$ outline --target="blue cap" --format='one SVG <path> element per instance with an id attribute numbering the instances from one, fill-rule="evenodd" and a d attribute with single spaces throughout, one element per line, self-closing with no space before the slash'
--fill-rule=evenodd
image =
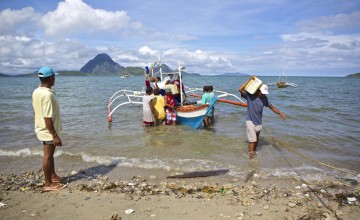
<path id="1" fill-rule="evenodd" d="M 49 67 L 41 67 L 38 72 L 38 77 L 44 78 L 49 77 L 54 75 L 58 75 L 60 73 L 56 73 Z"/>

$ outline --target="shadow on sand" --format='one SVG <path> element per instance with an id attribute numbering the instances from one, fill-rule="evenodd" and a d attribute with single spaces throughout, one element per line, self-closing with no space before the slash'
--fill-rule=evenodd
<path id="1" fill-rule="evenodd" d="M 118 164 L 113 164 L 109 165 L 100 165 L 81 170 L 77 173 L 69 176 L 67 178 L 67 182 L 74 182 L 78 180 L 90 178 L 97 178 L 100 176 L 102 176 L 112 171 L 117 165 Z"/>

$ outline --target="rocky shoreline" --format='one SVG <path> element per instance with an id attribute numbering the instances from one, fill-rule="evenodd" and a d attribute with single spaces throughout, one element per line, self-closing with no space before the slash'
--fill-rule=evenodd
<path id="1" fill-rule="evenodd" d="M 4 205 L 0 209 L 0 214 L 7 219 L 33 216 L 37 219 L 44 219 L 48 217 L 47 213 L 56 212 L 57 209 L 41 211 L 26 211 L 34 207 L 25 207 L 21 208 L 14 205 L 23 200 L 50 195 L 54 200 L 54 206 L 58 206 L 57 198 L 67 196 L 70 203 L 72 196 L 83 198 L 81 206 L 86 206 L 93 202 L 92 197 L 106 198 L 110 195 L 121 198 L 121 203 L 132 204 L 139 202 L 169 200 L 168 206 L 172 211 L 167 214 L 176 219 L 173 212 L 178 212 L 182 213 L 190 211 L 193 207 L 189 201 L 201 203 L 217 203 L 225 213 L 217 213 L 206 212 L 198 219 L 207 219 L 212 216 L 215 220 L 230 217 L 234 219 L 276 219 L 276 216 L 282 216 L 286 219 L 359 219 L 360 215 L 359 203 L 360 197 L 360 188 L 358 182 L 351 180 L 326 180 L 309 182 L 296 178 L 282 180 L 278 179 L 261 179 L 254 171 L 250 172 L 246 180 L 232 179 L 227 183 L 220 183 L 213 179 L 197 178 L 191 180 L 159 178 L 154 175 L 145 176 L 134 176 L 129 179 L 112 179 L 103 175 L 91 175 L 82 170 L 72 172 L 68 174 L 68 184 L 66 189 L 54 192 L 42 193 L 43 181 L 42 170 L 24 172 L 20 174 L 0 174 L 0 202 Z M 118 210 L 115 214 L 97 216 L 101 219 L 120 219 L 135 216 L 134 218 L 149 217 L 156 219 L 167 219 L 163 214 L 164 210 L 158 213 L 155 209 L 149 213 L 142 214 L 139 210 L 133 209 Z M 102 203 L 105 208 L 107 203 L 115 203 L 120 201 L 114 198 Z M 96 219 L 83 212 L 83 218 Z M 57 212 L 55 219 L 64 219 Z M 113 210 L 107 210 L 110 214 Z"/>

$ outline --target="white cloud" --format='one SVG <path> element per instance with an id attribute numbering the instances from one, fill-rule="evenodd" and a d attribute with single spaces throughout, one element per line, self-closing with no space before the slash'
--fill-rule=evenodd
<path id="1" fill-rule="evenodd" d="M 33 28 L 33 26 L 40 17 L 39 13 L 35 13 L 34 9 L 31 7 L 27 7 L 20 10 L 16 10 L 6 9 L 0 12 L 0 35 L 8 35 L 25 33 L 29 34 L 29 33 Z M 25 29 L 26 31 L 23 30 Z"/>
<path id="2" fill-rule="evenodd" d="M 156 55 L 159 53 L 155 50 L 154 50 L 147 46 L 144 46 L 142 47 L 138 50 L 140 54 L 145 55 Z"/>
<path id="3" fill-rule="evenodd" d="M 94 9 L 92 8 L 81 0 L 65 0 L 65 2 L 60 2 L 56 10 L 49 12 L 41 18 L 41 22 L 44 27 L 45 33 L 50 36 L 65 36 L 78 33 L 104 33 L 134 30 L 141 30 L 142 26 L 141 22 L 131 22 L 130 18 L 125 11 L 108 11 L 101 9 Z"/>
<path id="4" fill-rule="evenodd" d="M 98 51 L 87 47 L 80 42 L 66 40 L 55 43 L 51 42 L 45 42 L 25 36 L 0 36 L 0 72 L 13 74 L 24 73 L 29 73 L 34 71 L 41 66 L 44 65 L 52 66 L 55 70 L 79 70 L 93 55 L 98 53 Z"/>
<path id="5" fill-rule="evenodd" d="M 323 16 L 312 19 L 306 20 L 304 20 L 298 23 L 298 24 L 303 31 L 316 31 L 316 32 L 325 30 L 328 31 L 328 30 L 341 29 L 347 28 L 348 29 L 355 29 L 359 30 L 360 28 L 359 23 L 360 25 L 360 11 L 356 11 L 349 14 L 343 14 L 345 13 L 337 14 L 334 16 Z"/>
<path id="6" fill-rule="evenodd" d="M 284 41 L 289 47 L 289 53 L 285 60 L 287 60 L 293 68 L 302 69 L 307 69 L 311 68 L 315 69 L 336 68 L 349 68 L 358 67 L 360 58 L 360 35 L 333 35 L 321 33 L 307 32 L 302 32 L 295 34 L 286 34 L 281 36 Z"/>
<path id="7" fill-rule="evenodd" d="M 280 37 L 285 41 L 285 42 L 297 47 L 305 48 L 309 50 L 324 51 L 334 52 L 334 50 L 339 49 L 343 50 L 346 49 L 351 50 L 354 52 L 360 52 L 359 49 L 360 35 L 332 35 L 320 33 L 301 32 L 296 34 L 285 34 Z M 337 48 L 333 45 L 342 45 L 342 47 Z"/>
<path id="8" fill-rule="evenodd" d="M 228 5 L 226 12 L 230 16 L 221 16 L 221 21 L 214 15 L 225 11 L 219 10 L 214 4 L 209 8 L 202 8 L 200 15 L 198 9 L 203 4 L 197 3 L 195 8 L 186 8 L 187 4 L 175 16 L 173 12 L 178 6 L 172 2 L 155 3 L 165 7 L 160 9 L 161 13 L 148 15 L 148 7 L 154 7 L 154 3 L 147 2 L 141 5 L 140 9 L 131 1 L 110 3 L 113 7 L 106 7 L 107 3 L 95 8 L 83 0 L 66 0 L 52 5 L 55 9 L 42 15 L 29 6 L 20 10 L 5 9 L 0 12 L 0 73 L 26 73 L 34 71 L 40 66 L 45 64 L 51 66 L 56 70 L 78 70 L 88 61 L 100 53 L 107 53 L 122 66 L 142 66 L 149 65 L 158 59 L 158 51 L 160 51 L 162 61 L 175 70 L 179 62 L 187 67 L 187 71 L 210 74 L 235 71 L 239 72 L 261 74 L 276 74 L 286 65 L 295 70 L 314 69 L 359 67 L 360 53 L 360 38 L 359 34 L 360 10 L 348 14 L 340 13 L 312 18 L 295 23 L 288 23 L 286 18 L 281 25 L 274 21 L 255 20 L 250 22 L 279 27 L 265 33 L 258 30 L 264 26 L 249 27 L 238 19 L 238 12 Z M 294 33 L 281 34 L 285 26 Z M 247 21 L 247 14 L 242 12 L 241 18 Z M 302 17 L 295 14 L 292 20 L 298 20 Z M 273 40 L 276 36 L 280 36 L 281 42 Z M 249 7 L 247 11 L 258 10 Z M 261 11 L 269 9 L 264 6 Z M 233 24 L 241 24 L 241 28 Z M 246 30 L 246 36 L 242 33 Z M 263 36 L 258 38 L 253 36 Z"/>

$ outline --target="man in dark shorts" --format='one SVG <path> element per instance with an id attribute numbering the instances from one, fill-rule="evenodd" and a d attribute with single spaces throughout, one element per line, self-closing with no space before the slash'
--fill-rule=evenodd
<path id="1" fill-rule="evenodd" d="M 38 138 L 42 143 L 44 148 L 43 169 L 45 178 L 44 191 L 51 191 L 63 189 L 66 185 L 62 184 L 65 180 L 57 175 L 55 171 L 54 158 L 54 154 L 56 146 L 62 146 L 62 141 L 60 137 L 62 128 L 59 105 L 58 101 L 57 101 L 55 92 L 51 88 L 55 83 L 55 75 L 57 75 L 50 67 L 42 67 L 38 72 L 38 76 L 40 80 L 41 84 L 37 89 L 35 89 L 32 95 L 32 101 L 34 112 L 35 131 Z"/>

